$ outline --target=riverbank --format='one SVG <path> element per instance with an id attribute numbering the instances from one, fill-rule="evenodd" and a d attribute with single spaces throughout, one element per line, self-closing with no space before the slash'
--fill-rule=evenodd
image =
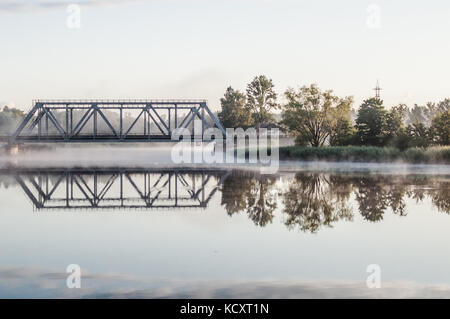
<path id="1" fill-rule="evenodd" d="M 402 151 L 396 148 L 388 147 L 356 146 L 326 147 L 285 146 L 279 148 L 280 160 L 320 161 L 339 162 L 367 162 L 371 163 L 396 162 L 401 162 L 419 164 L 450 164 L 450 146 L 423 148 L 411 148 Z"/>

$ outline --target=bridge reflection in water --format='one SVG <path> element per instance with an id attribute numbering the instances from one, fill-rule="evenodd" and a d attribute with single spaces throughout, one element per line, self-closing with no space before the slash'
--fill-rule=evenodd
<path id="1" fill-rule="evenodd" d="M 69 169 L 24 169 L 9 171 L 8 175 L 13 177 L 32 202 L 36 209 L 115 209 L 178 208 L 206 208 L 208 203 L 231 172 L 225 170 L 221 171 L 174 169 L 131 169 L 127 168 L 93 169 L 73 168 Z"/>
<path id="2" fill-rule="evenodd" d="M 156 209 L 197 208 L 209 211 L 223 210 L 230 216 L 245 214 L 257 227 L 264 227 L 273 223 L 277 214 L 288 229 L 311 233 L 316 233 L 325 228 L 332 227 L 340 221 L 352 222 L 358 214 L 361 220 L 367 222 L 382 222 L 387 214 L 392 213 L 405 218 L 410 213 L 418 210 L 417 205 L 422 202 L 430 209 L 438 213 L 450 214 L 450 177 L 446 175 L 402 175 L 358 173 L 314 172 L 280 173 L 275 175 L 262 175 L 254 171 L 240 170 L 193 168 L 189 169 L 177 168 L 172 169 L 166 168 L 135 169 L 123 168 L 102 168 L 44 169 L 32 168 L 0 170 L 0 189 L 16 185 L 21 187 L 37 210 L 108 209 Z"/>

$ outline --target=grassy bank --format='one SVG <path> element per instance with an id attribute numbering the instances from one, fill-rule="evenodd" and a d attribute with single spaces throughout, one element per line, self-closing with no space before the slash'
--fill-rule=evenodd
<path id="1" fill-rule="evenodd" d="M 285 160 L 300 160 L 311 161 L 315 160 L 324 161 L 342 161 L 365 162 L 392 162 L 401 161 L 409 163 L 450 164 L 450 147 L 431 147 L 426 149 L 422 148 L 412 148 L 402 151 L 396 148 L 386 147 L 353 146 L 333 147 L 322 147 L 316 148 L 312 147 L 290 146 L 285 147 L 280 147 L 280 159 Z"/>

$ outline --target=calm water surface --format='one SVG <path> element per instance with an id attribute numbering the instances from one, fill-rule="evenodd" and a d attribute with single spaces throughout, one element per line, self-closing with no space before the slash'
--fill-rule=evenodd
<path id="1" fill-rule="evenodd" d="M 272 175 L 263 175 L 248 170 L 180 169 L 158 168 L 51 168 L 3 169 L 0 173 L 0 297 L 292 297 L 450 297 L 450 173 L 435 174 L 356 171 L 324 171 L 292 170 Z M 68 264 L 79 264 L 82 270 L 82 289 L 67 289 L 66 284 Z M 381 271 L 381 289 L 368 289 L 366 283 L 368 265 L 379 264 Z"/>

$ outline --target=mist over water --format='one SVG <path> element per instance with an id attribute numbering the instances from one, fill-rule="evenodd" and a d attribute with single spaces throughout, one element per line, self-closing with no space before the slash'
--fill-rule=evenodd
<path id="1" fill-rule="evenodd" d="M 89 145 L 45 146 L 38 148 L 27 148 L 14 155 L 0 154 L 0 168 L 15 167 L 135 167 L 175 167 L 179 166 L 188 167 L 208 167 L 237 168 L 253 170 L 259 169 L 261 165 L 247 163 L 242 164 L 234 163 L 175 163 L 172 154 L 173 143 L 148 143 L 144 144 L 98 145 Z M 279 161 L 279 171 L 330 171 L 343 172 L 354 171 L 387 174 L 431 174 L 435 175 L 450 174 L 450 165 L 440 164 L 411 164 L 399 162 L 389 163 L 369 163 L 314 161 L 290 161 Z M 186 148 L 186 152 L 191 152 L 193 158 L 195 152 L 200 153 L 199 149 L 190 150 Z M 204 148 L 211 151 L 213 146 L 209 145 Z"/>
<path id="2" fill-rule="evenodd" d="M 446 165 L 424 165 L 285 162 L 275 174 L 262 174 L 250 166 L 172 165 L 169 145 L 158 145 L 153 148 L 134 146 L 101 148 L 93 146 L 35 150 L 2 158 L 0 173 L 0 200 L 3 204 L 0 216 L 0 247 L 2 254 L 0 265 L 0 281 L 0 296 L 115 298 L 120 297 L 146 298 L 153 297 L 243 298 L 311 297 L 450 297 L 448 270 L 450 266 L 449 234 L 447 225 L 450 221 L 450 174 Z M 83 289 L 69 290 L 65 285 L 67 264 L 79 264 L 83 271 Z M 371 264 L 381 265 L 383 289 L 370 290 L 366 287 L 367 267 Z"/>

